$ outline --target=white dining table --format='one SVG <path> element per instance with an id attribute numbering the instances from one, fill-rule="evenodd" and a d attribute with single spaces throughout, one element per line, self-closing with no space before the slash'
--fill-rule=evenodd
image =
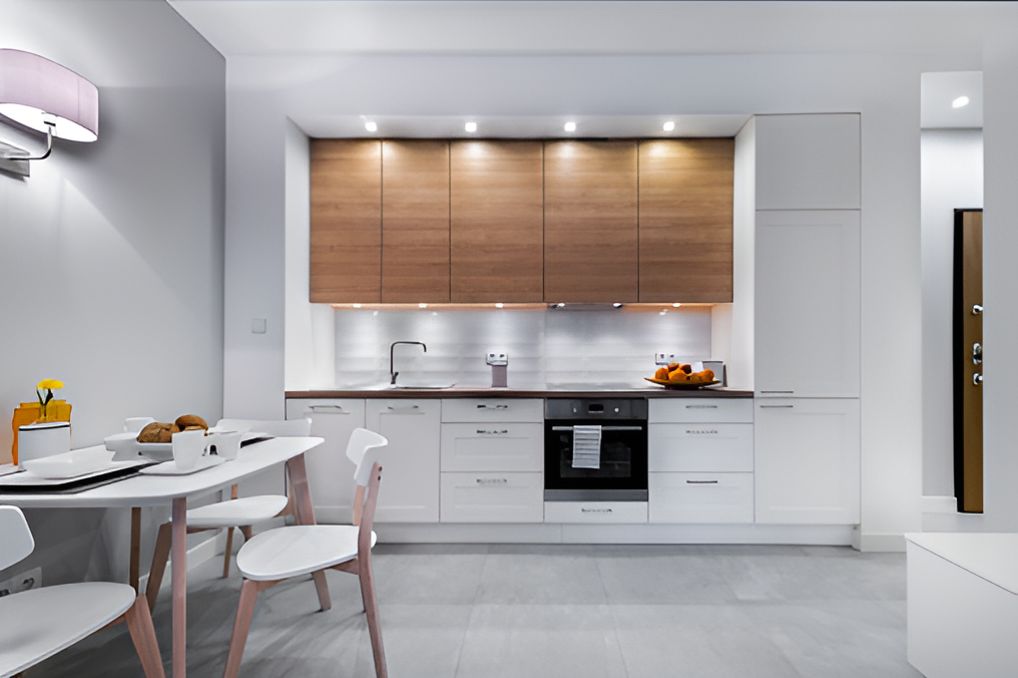
<path id="1" fill-rule="evenodd" d="M 271 467 L 286 464 L 297 522 L 301 524 L 315 524 L 315 519 L 307 477 L 304 456 L 306 452 L 322 444 L 324 440 L 318 437 L 278 437 L 244 446 L 236 459 L 186 475 L 157 475 L 139 474 L 109 484 L 75 493 L 47 493 L 29 494 L 0 492 L 0 504 L 36 509 L 57 508 L 133 508 L 171 505 L 172 542 L 171 551 L 172 573 L 172 677 L 179 678 L 186 676 L 186 650 L 187 532 L 186 517 L 187 501 L 213 494 Z M 137 542 L 137 520 L 132 520 L 132 542 Z"/>

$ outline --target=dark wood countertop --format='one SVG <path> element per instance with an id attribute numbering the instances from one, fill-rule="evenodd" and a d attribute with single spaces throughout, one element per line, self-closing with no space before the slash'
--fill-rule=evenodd
<path id="1" fill-rule="evenodd" d="M 596 398 L 649 397 L 720 398 L 753 398 L 753 391 L 714 387 L 694 390 L 655 388 L 614 388 L 599 390 L 593 385 L 590 389 L 565 389 L 549 387 L 513 388 L 455 387 L 444 389 L 383 388 L 350 388 L 286 391 L 284 396 L 289 399 L 346 399 L 379 398 L 393 399 L 420 398 Z"/>

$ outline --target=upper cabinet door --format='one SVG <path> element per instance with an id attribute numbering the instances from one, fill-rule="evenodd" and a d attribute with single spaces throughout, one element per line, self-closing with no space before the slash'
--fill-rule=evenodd
<path id="1" fill-rule="evenodd" d="M 374 140 L 321 139 L 311 141 L 310 201 L 310 301 L 318 303 L 377 302 L 381 301 L 381 142 Z"/>
<path id="2" fill-rule="evenodd" d="M 633 302 L 638 300 L 637 203 L 637 145 L 635 141 L 568 141 L 545 142 L 545 242 L 544 246 L 545 300 L 551 302 Z"/>
<path id="3" fill-rule="evenodd" d="M 451 301 L 456 302 L 541 302 L 543 298 L 543 230 L 542 142 L 536 141 L 471 141 L 451 142 Z"/>
<path id="4" fill-rule="evenodd" d="M 382 142 L 382 276 L 381 301 L 387 303 L 448 302 L 450 298 L 449 257 L 450 234 L 449 209 L 449 145 L 447 141 L 421 140 L 387 140 Z"/>
<path id="5" fill-rule="evenodd" d="M 760 211 L 756 218 L 755 380 L 757 395 L 765 397 L 858 397 L 860 380 L 860 215 L 858 211 L 834 210 L 830 211 Z"/>
<path id="6" fill-rule="evenodd" d="M 762 115 L 756 117 L 756 191 L 757 209 L 766 210 L 801 209 L 860 209 L 860 116 L 856 114 L 812 114 L 808 115 Z"/>
<path id="7" fill-rule="evenodd" d="M 729 138 L 714 139 L 643 140 L 639 145 L 639 301 L 644 302 L 731 302 L 733 242 L 732 221 L 734 140 Z"/>

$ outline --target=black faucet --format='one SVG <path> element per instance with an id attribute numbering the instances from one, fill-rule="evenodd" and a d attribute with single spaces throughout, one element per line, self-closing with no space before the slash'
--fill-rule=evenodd
<path id="1" fill-rule="evenodd" d="M 390 346 L 390 372 L 391 378 L 390 385 L 395 385 L 399 373 L 394 370 L 394 350 L 396 346 L 401 344 L 408 345 L 418 345 L 422 347 L 424 352 L 427 353 L 427 347 L 423 342 L 413 341 L 395 341 Z"/>

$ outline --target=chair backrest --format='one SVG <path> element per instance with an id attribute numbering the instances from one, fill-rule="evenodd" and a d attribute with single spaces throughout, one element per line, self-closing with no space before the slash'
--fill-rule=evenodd
<path id="1" fill-rule="evenodd" d="M 278 437 L 292 437 L 309 436 L 311 428 L 311 419 L 303 418 L 288 420 L 227 419 L 220 419 L 216 424 L 216 428 L 245 432 L 254 431 Z"/>
<path id="2" fill-rule="evenodd" d="M 352 432 L 347 445 L 346 456 L 355 466 L 354 479 L 355 485 L 352 525 L 360 525 L 363 533 L 365 526 L 362 521 L 366 518 L 368 524 L 366 528 L 369 534 L 371 529 L 370 525 L 373 521 L 374 505 L 377 499 L 377 484 L 374 491 L 370 491 L 370 486 L 382 469 L 377 463 L 378 450 L 388 445 L 388 440 L 380 434 L 363 428 L 357 428 Z M 366 503 L 371 504 L 370 517 L 366 512 Z M 379 473 L 374 472 L 377 466 Z"/>
<path id="3" fill-rule="evenodd" d="M 0 571 L 28 557 L 34 549 L 34 539 L 21 509 L 11 506 L 0 506 Z"/>

